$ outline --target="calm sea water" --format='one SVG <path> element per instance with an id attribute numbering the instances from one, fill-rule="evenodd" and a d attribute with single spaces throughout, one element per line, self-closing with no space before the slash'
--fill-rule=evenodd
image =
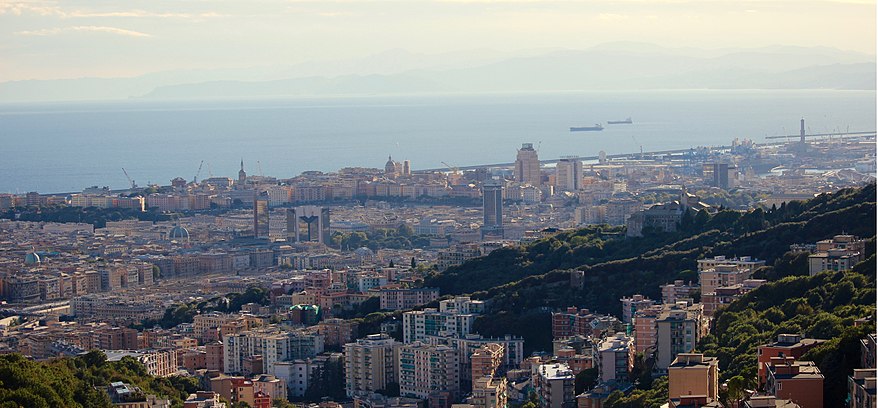
<path id="1" fill-rule="evenodd" d="M 798 134 L 798 120 L 804 116 L 810 133 L 875 130 L 876 120 L 876 93 L 872 91 L 686 91 L 608 92 L 441 96 L 367 97 L 216 101 L 132 101 L 0 105 L 0 192 L 72 192 L 93 185 L 121 188 L 128 186 L 122 167 L 142 186 L 149 182 L 167 184 L 172 177 L 194 178 L 202 159 L 205 163 L 199 179 L 210 175 L 235 177 L 242 158 L 248 172 L 286 178 L 307 170 L 333 171 L 345 166 L 382 167 L 389 154 L 396 160 L 410 159 L 414 169 L 443 167 L 442 161 L 455 166 L 513 161 L 522 142 L 538 144 L 540 157 L 547 159 L 567 155 L 594 156 L 601 150 L 612 153 L 658 150 L 727 144 L 737 137 L 763 141 L 766 135 Z M 607 128 L 601 132 L 568 132 L 570 126 L 587 126 L 602 122 Z M 606 125 L 606 121 L 630 117 L 634 125 Z"/>

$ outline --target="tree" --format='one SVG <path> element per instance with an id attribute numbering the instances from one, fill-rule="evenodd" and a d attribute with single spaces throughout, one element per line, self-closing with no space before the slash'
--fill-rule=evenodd
<path id="1" fill-rule="evenodd" d="M 575 377 L 575 394 L 578 395 L 586 391 L 591 389 L 595 386 L 597 382 L 598 372 L 597 368 L 593 367 L 593 368 L 586 369 L 579 372 Z"/>
<path id="2" fill-rule="evenodd" d="M 412 269 L 414 269 L 418 266 L 417 265 L 415 257 L 412 257 L 411 260 L 410 265 Z"/>
<path id="3" fill-rule="evenodd" d="M 404 237 L 410 237 L 414 235 L 414 231 L 411 226 L 407 225 L 409 224 L 402 223 L 397 229 L 396 231 L 397 235 Z"/>
<path id="4" fill-rule="evenodd" d="M 736 406 L 739 402 L 744 396 L 748 385 L 748 381 L 744 377 L 740 375 L 736 375 L 728 380 L 727 384 L 728 388 L 726 395 L 727 396 L 726 405 L 730 403 Z"/>

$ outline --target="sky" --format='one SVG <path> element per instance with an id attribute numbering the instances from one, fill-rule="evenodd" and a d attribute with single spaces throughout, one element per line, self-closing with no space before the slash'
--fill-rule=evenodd
<path id="1" fill-rule="evenodd" d="M 397 48 L 426 55 L 484 48 L 507 52 L 548 48 L 581 49 L 616 41 L 648 42 L 667 47 L 725 48 L 732 47 L 752 48 L 773 45 L 825 46 L 875 55 L 876 47 L 876 1 L 848 0 L 612 0 L 251 0 L 68 0 L 0 1 L 0 81 L 92 77 L 125 77 L 160 71 L 178 70 L 288 66 L 302 62 L 353 59 Z"/>

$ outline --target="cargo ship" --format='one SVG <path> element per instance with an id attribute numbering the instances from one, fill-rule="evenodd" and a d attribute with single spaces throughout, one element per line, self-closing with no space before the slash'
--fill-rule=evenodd
<path id="1" fill-rule="evenodd" d="M 626 120 L 607 121 L 608 124 L 631 124 L 633 123 L 631 118 L 629 117 L 625 119 Z"/>
<path id="2" fill-rule="evenodd" d="M 599 124 L 595 124 L 594 126 L 580 127 L 570 127 L 570 131 L 572 132 L 581 131 L 601 131 L 605 128 L 603 126 Z"/>

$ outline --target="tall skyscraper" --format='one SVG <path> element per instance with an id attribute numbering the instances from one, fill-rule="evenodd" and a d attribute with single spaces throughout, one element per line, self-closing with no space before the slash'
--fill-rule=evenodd
<path id="1" fill-rule="evenodd" d="M 483 235 L 488 234 L 502 236 L 503 232 L 502 201 L 502 195 L 503 183 L 499 180 L 487 180 L 482 184 L 483 206 L 483 224 L 482 231 Z"/>
<path id="2" fill-rule="evenodd" d="M 515 166 L 514 173 L 515 180 L 523 184 L 530 184 L 539 187 L 541 183 L 540 165 L 537 152 L 531 143 L 523 143 L 522 148 L 518 150 Z"/>
<path id="3" fill-rule="evenodd" d="M 299 242 L 303 241 L 310 242 L 314 241 L 323 243 L 328 245 L 331 238 L 330 231 L 330 212 L 328 208 L 313 206 L 302 206 L 288 209 L 286 214 L 287 230 L 287 242 Z"/>
<path id="4" fill-rule="evenodd" d="M 255 197 L 254 202 L 254 234 L 256 238 L 269 238 L 269 197 L 266 195 L 260 195 Z"/>
<path id="5" fill-rule="evenodd" d="M 556 167 L 556 171 L 555 188 L 556 192 L 568 191 L 573 192 L 577 191 L 581 188 L 582 176 L 582 161 L 577 157 L 572 156 L 561 158 Z"/>

